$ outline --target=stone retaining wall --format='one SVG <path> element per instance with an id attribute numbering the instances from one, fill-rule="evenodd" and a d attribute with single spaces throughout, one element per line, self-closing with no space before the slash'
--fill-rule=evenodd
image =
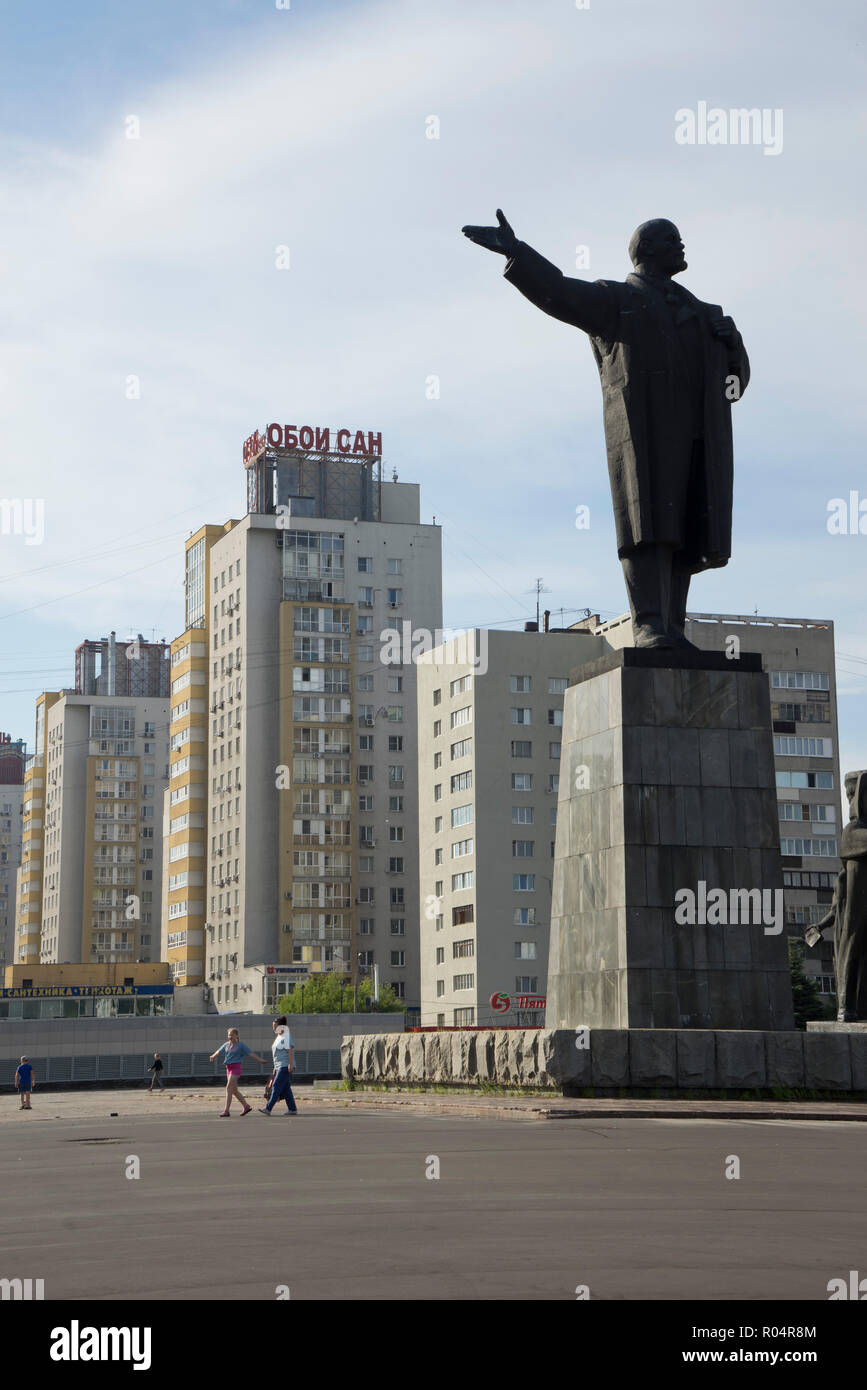
<path id="1" fill-rule="evenodd" d="M 849 1033 L 694 1030 L 593 1029 L 589 1030 L 492 1030 L 360 1035 L 342 1039 L 341 1058 L 343 1078 L 357 1082 L 478 1087 L 483 1084 L 548 1089 L 569 1094 L 591 1087 L 602 1093 L 623 1089 L 686 1090 L 767 1090 L 781 1088 L 867 1093 L 867 1033 Z"/>

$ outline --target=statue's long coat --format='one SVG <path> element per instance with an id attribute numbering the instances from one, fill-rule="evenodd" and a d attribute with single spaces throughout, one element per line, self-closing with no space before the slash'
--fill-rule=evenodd
<path id="1" fill-rule="evenodd" d="M 543 311 L 588 333 L 600 373 L 604 405 L 604 425 L 619 555 L 624 556 L 644 543 L 672 544 L 679 553 L 678 562 L 693 572 L 726 564 L 731 552 L 733 473 L 731 401 L 743 394 L 749 380 L 749 361 L 741 343 L 735 351 L 711 334 L 710 320 L 722 317 L 722 308 L 699 300 L 681 287 L 633 274 L 624 282 L 587 282 L 567 277 L 530 247 L 522 242 L 506 266 L 505 277 Z"/>
<path id="2" fill-rule="evenodd" d="M 838 991 L 838 1006 L 862 1020 L 867 1019 L 867 771 L 860 771 L 850 803 L 850 821 L 843 829 L 840 846 L 840 855 L 845 875 L 845 890 L 837 894 L 837 917 L 835 933 L 835 967 Z"/>

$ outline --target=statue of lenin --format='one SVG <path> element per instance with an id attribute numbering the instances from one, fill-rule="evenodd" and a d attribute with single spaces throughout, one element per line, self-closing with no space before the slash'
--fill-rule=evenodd
<path id="1" fill-rule="evenodd" d="M 692 574 L 726 564 L 731 554 L 733 471 L 731 402 L 741 397 L 749 381 L 749 362 L 739 331 L 719 306 L 703 302 L 672 281 L 687 265 L 678 228 L 659 218 L 640 225 L 630 240 L 629 253 L 635 269 L 624 281 L 584 281 L 568 277 L 517 237 L 499 209 L 497 227 L 464 226 L 463 232 L 471 241 L 507 257 L 505 276 L 539 309 L 588 333 L 601 377 L 605 433 L 618 548 L 629 598 L 635 647 L 691 647 L 684 634 L 688 588 Z"/>

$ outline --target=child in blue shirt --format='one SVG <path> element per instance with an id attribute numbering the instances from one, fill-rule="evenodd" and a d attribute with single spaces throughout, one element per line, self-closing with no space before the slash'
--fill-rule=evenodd
<path id="1" fill-rule="evenodd" d="M 20 1104 L 18 1108 L 28 1110 L 32 1109 L 31 1103 L 32 1079 L 32 1067 L 26 1056 L 22 1056 L 15 1075 L 15 1086 L 19 1093 Z"/>

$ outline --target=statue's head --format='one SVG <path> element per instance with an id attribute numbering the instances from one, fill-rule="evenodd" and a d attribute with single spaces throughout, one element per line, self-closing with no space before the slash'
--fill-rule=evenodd
<path id="1" fill-rule="evenodd" d="M 677 228 L 673 223 L 665 219 L 654 219 L 641 224 L 633 234 L 629 244 L 629 255 L 636 269 L 644 268 L 654 273 L 670 277 L 686 269 L 687 263 L 683 255 L 684 246 Z"/>

